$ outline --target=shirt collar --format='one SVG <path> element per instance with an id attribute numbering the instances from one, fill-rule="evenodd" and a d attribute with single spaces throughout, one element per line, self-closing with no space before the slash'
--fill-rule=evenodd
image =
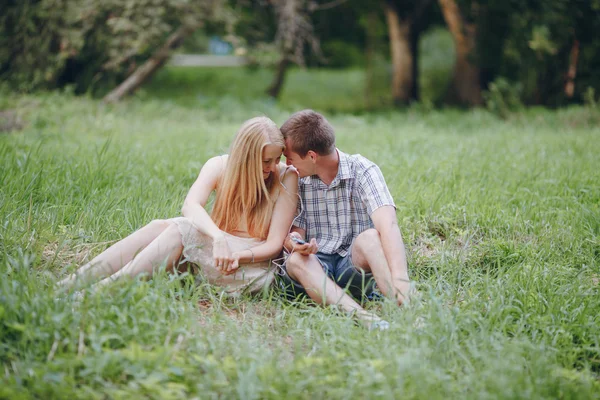
<path id="1" fill-rule="evenodd" d="M 336 176 L 329 186 L 330 187 L 334 187 L 338 185 L 340 181 L 352 178 L 349 162 L 349 156 L 345 153 L 336 148 L 338 154 L 339 160 L 338 171 Z M 300 180 L 302 184 L 308 185 L 312 184 L 313 178 L 317 181 L 321 181 L 317 175 L 313 175 L 305 177 Z"/>
<path id="2" fill-rule="evenodd" d="M 338 173 L 334 181 L 338 179 L 340 180 L 344 180 L 352 178 L 351 170 L 350 169 L 349 156 L 343 152 L 338 149 L 336 149 L 338 153 L 339 157 L 339 164 Z"/>

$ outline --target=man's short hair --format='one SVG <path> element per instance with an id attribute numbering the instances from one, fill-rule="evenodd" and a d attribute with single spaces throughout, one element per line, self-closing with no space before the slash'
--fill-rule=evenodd
<path id="1" fill-rule="evenodd" d="M 309 150 L 311 150 L 320 155 L 330 155 L 335 149 L 335 137 L 334 130 L 330 123 L 320 114 L 312 110 L 308 109 L 294 113 L 281 127 L 281 131 L 285 139 L 289 139 L 289 143 L 292 151 L 298 154 L 304 159 Z"/>

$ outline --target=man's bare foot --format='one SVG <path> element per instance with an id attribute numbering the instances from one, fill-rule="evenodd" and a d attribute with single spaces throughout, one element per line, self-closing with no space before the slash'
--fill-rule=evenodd
<path id="1" fill-rule="evenodd" d="M 399 306 L 405 305 L 409 303 L 412 293 L 414 289 L 410 281 L 404 281 L 404 280 L 396 284 L 396 299 Z"/>
<path id="2" fill-rule="evenodd" d="M 376 315 L 372 313 L 368 312 L 364 310 L 356 310 L 354 315 L 358 322 L 365 327 L 370 331 L 377 330 L 385 330 L 389 329 L 390 325 L 388 322 L 382 319 Z"/>

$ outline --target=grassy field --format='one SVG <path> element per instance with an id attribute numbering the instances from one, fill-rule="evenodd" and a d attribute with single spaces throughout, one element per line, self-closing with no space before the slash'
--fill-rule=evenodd
<path id="1" fill-rule="evenodd" d="M 142 100 L 151 99 L 160 99 L 188 108 L 209 108 L 225 113 L 239 108 L 241 103 L 246 108 L 268 108 L 275 107 L 275 102 L 265 94 L 273 75 L 272 71 L 264 69 L 236 68 L 170 67 L 159 72 L 137 97 Z M 362 69 L 336 70 L 312 70 L 292 69 L 282 91 L 276 108 L 292 110 L 309 106 L 329 113 L 364 113 L 370 106 L 365 91 L 365 75 Z M 374 105 L 388 107 L 391 102 L 389 91 L 377 88 L 372 97 Z"/>
<path id="2" fill-rule="evenodd" d="M 159 274 L 151 282 L 129 281 L 87 295 L 80 304 L 55 292 L 53 282 L 115 241 L 156 218 L 177 217 L 187 190 L 208 157 L 225 151 L 238 126 L 246 118 L 265 113 L 281 125 L 296 102 L 279 106 L 251 95 L 242 103 L 234 96 L 181 103 L 160 95 L 156 85 L 123 105 L 109 108 L 94 100 L 54 94 L 4 99 L 3 104 L 18 109 L 27 125 L 24 130 L 0 136 L 0 398 L 262 398 L 387 398 L 391 399 L 456 398 L 600 398 L 600 119 L 597 110 L 580 107 L 556 111 L 528 110 L 502 121 L 484 111 L 425 111 L 417 106 L 405 111 L 354 115 L 339 112 L 329 118 L 338 132 L 338 146 L 347 152 L 363 154 L 380 165 L 398 205 L 398 218 L 409 253 L 411 274 L 420 293 L 411 305 L 400 309 L 385 301 L 367 305 L 392 323 L 390 331 L 370 333 L 334 310 L 281 300 L 275 292 L 256 298 L 224 301 L 215 289 L 194 286 L 192 277 Z M 288 88 L 287 99 L 302 99 L 301 72 Z M 323 109 L 320 96 L 296 104 Z M 190 98 L 203 99 L 190 90 Z"/>

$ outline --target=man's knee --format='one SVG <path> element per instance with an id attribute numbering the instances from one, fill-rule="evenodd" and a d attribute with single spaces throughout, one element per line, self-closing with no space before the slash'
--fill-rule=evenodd
<path id="1" fill-rule="evenodd" d="M 366 230 L 359 234 L 355 241 L 354 245 L 357 245 L 363 249 L 367 249 L 374 245 L 380 246 L 381 241 L 380 234 L 376 229 L 372 228 Z"/>
<path id="2" fill-rule="evenodd" d="M 297 253 L 293 253 L 287 258 L 286 265 L 286 269 L 288 273 L 292 279 L 297 280 L 302 276 L 307 274 L 314 266 L 312 261 L 311 263 L 311 257 L 317 258 L 316 256 L 310 255 L 308 256 Z"/>

